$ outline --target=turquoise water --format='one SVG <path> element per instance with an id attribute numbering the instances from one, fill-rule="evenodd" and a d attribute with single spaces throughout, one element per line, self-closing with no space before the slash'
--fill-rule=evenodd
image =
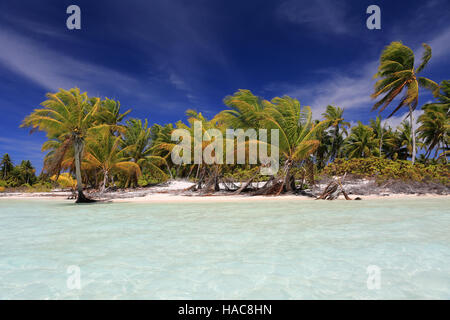
<path id="1" fill-rule="evenodd" d="M 450 299 L 450 199 L 436 199 L 341 201 L 285 201 L 238 203 L 131 204 L 127 203 L 84 205 L 78 206 L 66 201 L 26 200 L 4 200 L 0 201 L 0 299 L 316 299 L 378 299 L 399 298 Z M 367 289 L 367 266 L 379 267 L 379 289 Z M 79 266 L 81 289 L 68 289 L 67 279 L 75 273 L 67 273 L 69 266 Z"/>

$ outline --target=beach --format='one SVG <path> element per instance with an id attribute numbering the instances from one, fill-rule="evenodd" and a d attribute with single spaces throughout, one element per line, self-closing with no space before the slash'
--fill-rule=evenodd
<path id="1" fill-rule="evenodd" d="M 131 190 L 126 190 L 111 192 L 107 192 L 103 194 L 94 194 L 92 198 L 115 202 L 157 203 L 198 202 L 206 203 L 209 202 L 242 202 L 265 201 L 295 201 L 314 200 L 314 198 L 308 196 L 291 194 L 282 194 L 278 196 L 254 196 L 244 193 L 239 195 L 235 195 L 231 192 L 226 192 L 222 191 L 208 195 L 185 191 L 194 184 L 192 182 L 180 180 L 181 181 L 171 181 L 160 186 L 156 186 Z M 362 194 L 354 193 L 350 194 L 350 198 L 361 198 L 362 200 L 393 199 L 442 199 L 449 198 L 448 194 L 416 193 L 393 193 L 387 190 L 378 194 Z M 31 193 L 21 192 L 0 194 L 0 199 L 43 199 L 48 200 L 55 199 L 59 200 L 68 198 L 72 192 L 62 191 L 53 191 L 51 192 Z M 345 199 L 342 194 L 336 200 L 340 201 Z M 325 185 L 319 185 L 317 190 L 322 190 Z M 353 185 L 354 189 L 359 186 Z M 365 185 L 364 181 L 361 185 Z"/>

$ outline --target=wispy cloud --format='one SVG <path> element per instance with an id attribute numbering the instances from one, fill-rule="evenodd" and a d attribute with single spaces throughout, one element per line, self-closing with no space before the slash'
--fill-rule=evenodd
<path id="1" fill-rule="evenodd" d="M 311 84 L 303 85 L 296 85 L 279 83 L 267 86 L 268 91 L 277 92 L 298 98 L 302 104 L 306 104 L 311 106 L 315 117 L 320 118 L 327 105 L 331 105 L 338 106 L 347 110 L 354 110 L 358 108 L 367 108 L 374 103 L 370 96 L 373 91 L 373 86 L 375 82 L 373 76 L 377 70 L 378 61 L 374 60 L 367 63 L 358 64 L 354 62 L 337 70 L 322 70 L 320 73 L 324 75 L 323 80 L 316 81 Z M 450 56 L 450 27 L 425 42 L 431 45 L 433 52 L 433 56 L 431 63 L 435 62 L 434 66 L 439 66 L 440 60 Z M 392 127 L 396 127 L 406 115 L 392 117 L 389 121 Z M 414 50 L 419 62 L 423 48 L 419 47 Z M 429 96 L 430 92 L 424 91 L 422 96 Z"/>
<path id="2" fill-rule="evenodd" d="M 429 42 L 430 47 L 431 46 L 432 50 L 433 58 L 432 62 L 437 60 L 438 59 L 447 59 L 450 55 L 450 27 Z"/>
<path id="3" fill-rule="evenodd" d="M 0 31 L 0 43 L 2 43 L 2 50 L 0 50 L 0 62 L 5 67 L 27 78 L 42 87 L 48 90 L 56 90 L 59 88 L 70 88 L 76 86 L 92 90 L 99 91 L 101 86 L 105 86 L 118 89 L 121 88 L 132 88 L 137 82 L 131 77 L 111 69 L 90 63 L 81 61 L 51 49 L 42 44 L 3 27 Z"/>
<path id="4" fill-rule="evenodd" d="M 320 118 L 321 114 L 326 109 L 327 105 L 331 105 L 338 106 L 345 109 L 345 110 L 359 108 L 372 102 L 370 95 L 373 89 L 373 76 L 376 71 L 376 62 L 372 62 L 359 67 L 358 71 L 351 74 L 342 72 L 335 71 L 323 72 L 326 76 L 324 80 L 308 85 L 299 86 L 299 87 L 288 85 L 282 89 L 284 94 L 298 98 L 304 104 L 311 105 L 314 117 Z"/>
<path id="5" fill-rule="evenodd" d="M 286 19 L 292 23 L 303 25 L 311 30 L 321 32 L 340 34 L 346 34 L 351 31 L 351 29 L 348 24 L 350 20 L 348 16 L 348 9 L 347 5 L 344 1 L 322 0 L 311 1 L 295 0 L 289 0 L 282 3 L 279 7 L 277 13 L 281 19 Z"/>

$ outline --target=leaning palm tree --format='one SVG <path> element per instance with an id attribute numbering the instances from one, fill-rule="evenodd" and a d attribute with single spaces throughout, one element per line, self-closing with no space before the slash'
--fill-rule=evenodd
<path id="1" fill-rule="evenodd" d="M 249 128 L 258 129 L 260 125 L 261 114 L 268 105 L 270 105 L 270 102 L 254 95 L 250 90 L 245 90 L 241 89 L 231 96 L 227 96 L 224 100 L 225 105 L 230 108 L 219 113 L 215 118 L 219 125 L 224 124 L 229 128 L 240 129 L 245 129 Z"/>
<path id="2" fill-rule="evenodd" d="M 414 125 L 413 112 L 418 104 L 419 90 L 419 85 L 425 88 L 432 90 L 434 94 L 437 94 L 438 86 L 435 82 L 427 78 L 417 76 L 426 66 L 431 57 L 431 47 L 426 44 L 422 44 L 425 50 L 420 65 L 414 69 L 415 56 L 413 51 L 408 47 L 399 42 L 393 42 L 385 48 L 380 57 L 380 63 L 375 78 L 380 78 L 375 84 L 375 92 L 370 96 L 374 99 L 384 94 L 383 98 L 376 102 L 372 109 L 375 110 L 379 108 L 379 112 L 385 110 L 392 101 L 400 94 L 404 91 L 405 93 L 400 102 L 391 113 L 388 118 L 395 114 L 398 110 L 404 106 L 408 107 L 413 145 L 412 163 L 414 164 L 416 152 L 416 146 Z"/>
<path id="3" fill-rule="evenodd" d="M 301 109 L 300 102 L 296 99 L 286 96 L 281 98 L 277 97 L 272 100 L 270 105 L 265 108 L 262 123 L 264 128 L 271 129 L 279 129 L 279 151 L 285 163 L 281 175 L 283 179 L 277 194 L 281 193 L 282 190 L 287 191 L 292 191 L 295 187 L 295 181 L 291 173 L 292 167 L 309 158 L 316 150 L 320 143 L 316 138 L 316 134 L 322 127 L 326 125 L 325 121 L 315 124 L 312 120 L 312 112 L 310 107 L 306 106 Z"/>
<path id="4" fill-rule="evenodd" d="M 95 126 L 94 121 L 99 108 L 100 102 L 99 98 L 90 99 L 86 92 L 81 94 L 78 88 L 67 90 L 60 89 L 57 93 L 50 93 L 46 94 L 47 100 L 41 103 L 43 108 L 35 110 L 23 120 L 21 127 L 28 127 L 32 128 L 31 133 L 36 130 L 45 131 L 49 140 L 60 142 L 58 149 L 54 150 L 53 161 L 59 165 L 53 167 L 60 168 L 59 163 L 63 161 L 66 154 L 72 147 L 74 151 L 74 156 L 78 195 L 76 203 L 94 201 L 85 197 L 83 193 L 82 177 L 81 172 L 81 165 L 85 141 Z"/>
<path id="5" fill-rule="evenodd" d="M 120 136 L 118 137 L 111 134 L 109 128 L 101 128 L 95 135 L 91 135 L 86 141 L 86 153 L 83 166 L 89 169 L 97 169 L 101 171 L 103 176 L 103 181 L 101 191 L 104 192 L 108 184 L 110 177 L 117 173 L 121 172 L 126 174 L 139 176 L 141 174 L 140 167 L 135 163 L 131 161 L 128 161 L 127 148 L 121 149 L 122 139 Z"/>
<path id="6" fill-rule="evenodd" d="M 353 127 L 349 136 L 346 142 L 346 152 L 349 158 L 361 158 L 370 157 L 377 154 L 378 150 L 378 139 L 375 138 L 375 135 L 372 129 L 358 121 L 358 125 Z"/>
<path id="7" fill-rule="evenodd" d="M 325 112 L 321 114 L 325 119 L 329 128 L 333 128 L 333 135 L 331 148 L 330 155 L 332 161 L 339 155 L 339 151 L 342 146 L 343 140 L 341 133 L 341 128 L 343 133 L 347 134 L 346 128 L 351 126 L 349 122 L 344 121 L 343 114 L 344 110 L 338 107 L 333 107 L 335 106 L 328 105 Z"/>

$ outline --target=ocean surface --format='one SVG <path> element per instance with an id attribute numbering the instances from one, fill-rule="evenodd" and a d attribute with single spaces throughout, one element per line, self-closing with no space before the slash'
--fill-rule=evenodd
<path id="1" fill-rule="evenodd" d="M 275 201 L 211 203 L 176 203 L 170 204 L 114 203 L 75 205 L 71 201 L 55 200 L 22 200 L 0 199 L 0 299 L 450 299 L 450 199 L 428 199 L 341 201 Z"/>

